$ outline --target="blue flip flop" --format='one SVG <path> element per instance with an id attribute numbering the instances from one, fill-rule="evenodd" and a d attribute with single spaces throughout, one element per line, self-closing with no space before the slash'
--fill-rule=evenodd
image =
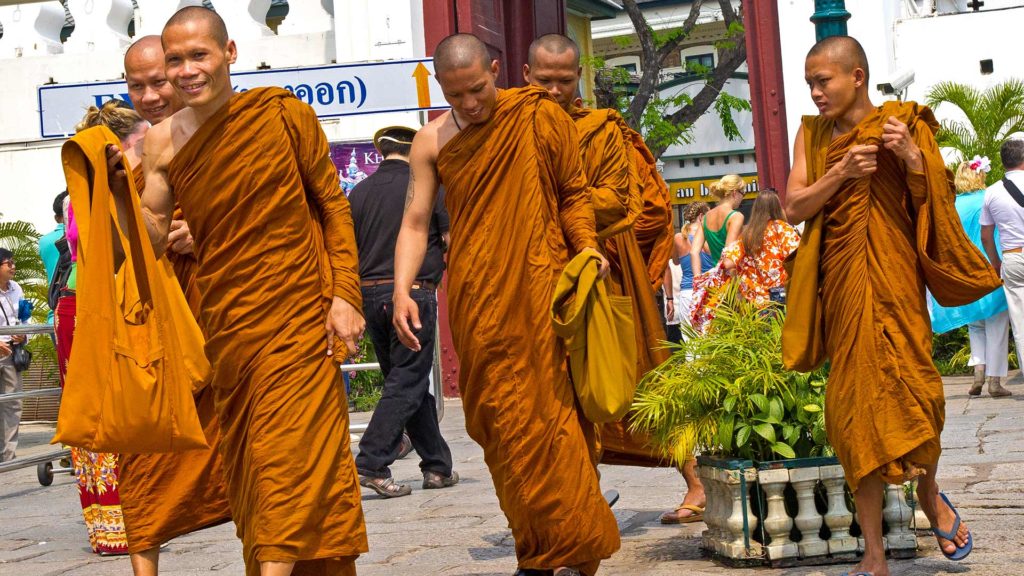
<path id="1" fill-rule="evenodd" d="M 955 544 L 955 538 L 961 524 L 961 519 L 957 510 L 953 505 L 945 494 L 940 492 L 940 497 L 953 512 L 955 516 L 954 524 L 950 532 L 945 532 L 936 527 L 931 528 L 934 534 Z M 969 530 L 966 544 L 962 547 L 957 547 L 953 553 L 947 554 L 944 549 L 940 546 L 940 550 L 946 558 L 955 561 L 959 561 L 967 557 L 973 549 L 973 539 Z"/>
<path id="2" fill-rule="evenodd" d="M 857 572 L 849 573 L 851 572 L 844 573 L 840 576 L 873 576 L 870 572 L 859 571 Z"/>

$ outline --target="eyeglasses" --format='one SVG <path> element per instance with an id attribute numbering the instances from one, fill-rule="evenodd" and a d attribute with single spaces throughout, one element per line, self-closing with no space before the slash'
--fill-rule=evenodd
<path id="1" fill-rule="evenodd" d="M 0 266 L 6 266 L 15 267 L 15 264 L 13 260 L 6 260 L 2 262 L 0 262 Z"/>

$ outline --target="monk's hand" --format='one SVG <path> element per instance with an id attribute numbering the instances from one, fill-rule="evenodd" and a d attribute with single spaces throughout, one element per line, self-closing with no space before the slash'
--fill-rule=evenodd
<path id="1" fill-rule="evenodd" d="M 106 153 L 108 173 L 108 185 L 112 193 L 116 196 L 124 196 L 127 192 L 129 188 L 127 180 L 127 175 L 123 161 L 123 155 L 118 147 L 113 145 L 107 145 L 106 149 Z"/>
<path id="2" fill-rule="evenodd" d="M 914 141 L 906 125 L 893 116 L 890 116 L 884 126 L 882 138 L 883 146 L 891 151 L 899 158 L 904 161 L 911 170 L 921 171 L 923 167 L 921 150 Z"/>
<path id="3" fill-rule="evenodd" d="M 877 163 L 876 158 L 878 149 L 878 145 L 857 145 L 850 148 L 844 157 L 835 165 L 834 169 L 845 179 L 857 179 L 874 173 L 877 168 Z"/>
<path id="4" fill-rule="evenodd" d="M 193 251 L 193 238 L 190 233 L 186 220 L 172 220 L 168 237 L 168 249 L 178 254 L 191 254 Z"/>
<path id="5" fill-rule="evenodd" d="M 419 316 L 419 309 L 417 304 L 407 292 L 403 294 L 396 291 L 393 297 L 393 325 L 399 339 L 403 345 L 416 352 L 420 351 L 421 345 L 415 333 L 422 328 Z"/>
<path id="6" fill-rule="evenodd" d="M 603 279 L 608 276 L 610 269 L 610 265 L 606 257 L 594 248 L 588 247 L 582 250 L 581 253 L 586 252 L 591 252 L 597 255 L 600 259 L 600 264 L 598 276 L 598 279 Z"/>
<path id="7" fill-rule="evenodd" d="M 358 344 L 365 328 L 365 321 L 362 313 L 351 304 L 342 298 L 334 296 L 326 322 L 327 340 L 327 356 L 334 356 L 335 361 L 341 363 L 358 352 Z M 336 342 L 344 345 L 344 352 L 335 353 Z"/>

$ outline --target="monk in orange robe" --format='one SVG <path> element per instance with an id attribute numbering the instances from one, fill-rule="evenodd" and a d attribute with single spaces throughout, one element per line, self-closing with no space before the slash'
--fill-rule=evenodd
<path id="1" fill-rule="evenodd" d="M 529 62 L 523 66 L 524 80 L 545 89 L 574 120 L 579 134 L 583 164 L 590 191 L 601 249 L 608 257 L 612 268 L 607 283 L 610 293 L 628 296 L 632 302 L 638 354 L 637 374 L 639 379 L 669 357 L 661 314 L 654 295 L 662 283 L 673 239 L 670 202 L 667 186 L 658 174 L 653 157 L 640 137 L 615 110 L 582 108 L 574 103 L 581 74 L 578 45 L 562 34 L 547 34 L 534 41 L 528 50 Z M 643 435 L 631 431 L 628 417 L 619 422 L 600 426 L 600 463 L 649 467 L 667 467 L 673 464 Z M 681 469 L 687 484 L 686 498 L 680 507 L 663 515 L 663 522 L 670 523 L 700 520 L 705 500 L 702 486 L 695 470 L 695 460 L 690 460 Z"/>
<path id="2" fill-rule="evenodd" d="M 931 110 L 911 102 L 890 101 L 877 108 L 868 100 L 868 61 L 859 42 L 843 35 L 822 40 L 808 54 L 804 72 L 820 116 L 805 117 L 796 137 L 793 168 L 788 185 L 787 214 L 792 222 L 809 220 L 795 258 L 783 342 L 783 353 L 787 366 L 806 371 L 832 359 L 826 397 L 826 430 L 854 494 L 865 544 L 864 557 L 852 572 L 888 576 L 882 536 L 883 485 L 918 478 L 917 499 L 932 524 L 943 554 L 957 561 L 970 552 L 974 542 L 951 503 L 940 494 L 936 478 L 945 405 L 941 378 L 932 361 L 930 322 L 925 299 L 926 286 L 943 306 L 962 305 L 998 288 L 1000 279 L 964 234 L 953 205 L 954 190 L 933 135 L 938 127 Z"/>
<path id="3" fill-rule="evenodd" d="M 532 87 L 498 91 L 494 86 L 499 63 L 490 59 L 485 45 L 473 35 L 458 34 L 441 41 L 434 54 L 435 72 L 451 109 L 416 133 L 411 153 L 412 179 L 407 207 L 396 248 L 394 310 L 395 326 L 403 342 L 417 350 L 418 313 L 409 293 L 425 251 L 430 214 L 439 183 L 444 185 L 450 218 L 449 291 L 453 341 L 460 360 L 460 385 L 468 433 L 483 449 L 500 504 L 513 532 L 520 574 L 591 575 L 620 545 L 617 523 L 601 493 L 593 459 L 595 428 L 581 417 L 567 370 L 565 343 L 554 334 L 549 311 L 555 284 L 573 253 L 597 250 L 594 216 L 580 162 L 574 124 L 542 88 Z M 608 262 L 602 257 L 602 275 L 607 275 Z"/>
<path id="4" fill-rule="evenodd" d="M 215 412 L 213 390 L 207 386 L 195 394 L 196 408 L 210 448 L 179 453 L 121 455 L 119 485 L 128 542 L 128 547 L 135 576 L 155 576 L 158 572 L 159 546 L 178 536 L 231 520 L 218 445 L 220 441 L 220 427 Z M 164 55 L 159 36 L 147 36 L 136 41 L 125 54 L 124 64 L 129 96 L 136 111 L 152 125 L 158 124 L 182 108 L 183 104 L 166 77 L 164 70 Z M 167 254 L 194 316 L 199 317 L 199 294 L 195 284 L 195 258 L 192 252 L 192 237 L 178 209 L 172 222 L 167 244 Z M 144 184 L 143 169 L 134 171 L 137 188 L 142 194 Z M 133 151 L 127 151 L 127 160 L 134 165 Z"/>
<path id="5" fill-rule="evenodd" d="M 144 144 L 145 193 L 141 202 L 151 240 L 158 255 L 166 248 L 172 213 L 177 200 L 194 238 L 195 277 L 199 295 L 199 319 L 207 338 L 206 352 L 214 368 L 211 385 L 222 436 L 220 447 L 229 503 L 242 543 L 247 575 L 355 575 L 355 558 L 368 549 L 356 473 L 350 449 L 346 399 L 339 369 L 330 356 L 340 361 L 354 351 L 363 326 L 355 240 L 351 217 L 314 110 L 281 89 L 267 88 L 234 94 L 228 72 L 238 53 L 218 14 L 203 7 L 186 7 L 170 18 L 162 34 L 167 77 L 188 107 L 150 129 Z"/>

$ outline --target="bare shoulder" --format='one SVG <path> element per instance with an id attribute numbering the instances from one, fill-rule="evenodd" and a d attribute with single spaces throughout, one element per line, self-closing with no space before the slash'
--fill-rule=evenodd
<path id="1" fill-rule="evenodd" d="M 142 157 L 147 166 L 153 167 L 159 165 L 165 165 L 169 159 L 167 152 L 172 150 L 171 141 L 171 132 L 170 128 L 171 118 L 164 121 L 151 127 L 147 132 L 143 142 Z"/>

